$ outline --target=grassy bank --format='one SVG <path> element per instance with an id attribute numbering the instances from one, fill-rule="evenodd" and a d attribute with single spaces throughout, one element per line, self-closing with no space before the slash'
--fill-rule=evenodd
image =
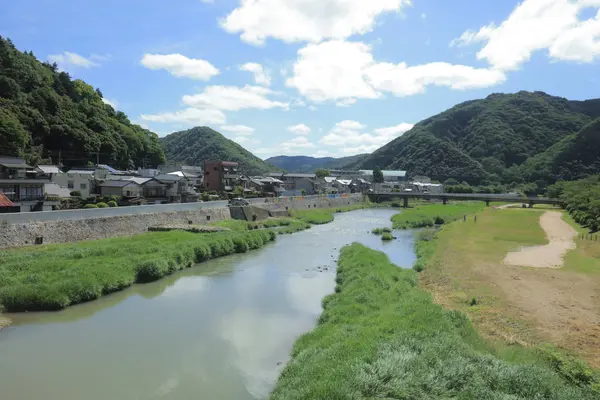
<path id="1" fill-rule="evenodd" d="M 458 219 L 462 219 L 466 215 L 468 216 L 484 209 L 486 205 L 482 202 L 463 202 L 459 203 L 443 205 L 439 204 L 423 205 L 408 209 L 392 217 L 393 229 L 410 229 L 426 227 L 448 223 Z"/>
<path id="2" fill-rule="evenodd" d="M 298 339 L 293 349 L 291 360 L 282 373 L 270 399 L 367 399 L 380 398 L 413 399 L 448 398 L 477 399 L 594 399 L 599 397 L 583 382 L 570 383 L 541 359 L 532 357 L 511 357 L 510 362 L 491 350 L 477 334 L 464 314 L 454 311 L 446 311 L 432 302 L 430 295 L 419 288 L 415 271 L 401 269 L 390 263 L 385 255 L 355 243 L 342 249 L 337 273 L 335 293 L 323 299 L 324 310 L 316 329 Z"/>
<path id="3" fill-rule="evenodd" d="M 209 259 L 256 249 L 275 239 L 276 233 L 271 230 L 256 230 L 252 231 L 203 233 L 198 234 L 180 231 L 147 233 L 131 237 L 109 239 L 71 244 L 50 245 L 9 250 L 0 252 L 0 307 L 9 312 L 61 309 L 71 305 L 95 299 L 103 295 L 123 289 L 133 284 L 153 281 L 179 270 Z"/>

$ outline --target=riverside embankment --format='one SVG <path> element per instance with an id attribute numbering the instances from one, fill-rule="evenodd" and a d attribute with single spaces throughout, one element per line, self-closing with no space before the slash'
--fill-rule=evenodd
<path id="1" fill-rule="evenodd" d="M 231 214 L 226 202 L 219 201 L 215 202 L 174 204 L 79 210 L 54 211 L 44 212 L 7 214 L 0 214 L 0 249 L 33 245 L 37 243 L 65 243 L 134 235 L 148 231 L 148 227 L 171 225 L 204 224 L 212 222 L 231 219 Z M 320 208 L 343 207 L 361 203 L 363 198 L 359 195 L 319 196 L 290 197 L 257 199 L 250 199 L 252 205 L 281 213 L 292 210 L 302 210 Z"/>
<path id="2" fill-rule="evenodd" d="M 122 291 L 56 312 L 9 314 L 14 324 L 0 332 L 0 384 L 4 398 L 63 400 L 77 399 L 154 398 L 187 399 L 200 397 L 210 399 L 263 399 L 267 397 L 289 356 L 293 342 L 302 334 L 313 328 L 321 311 L 321 299 L 334 291 L 336 262 L 342 246 L 356 241 L 385 252 L 395 264 L 409 269 L 415 260 L 412 231 L 397 232 L 398 239 L 388 244 L 369 232 L 375 227 L 390 226 L 390 217 L 398 211 L 383 209 L 364 209 L 335 215 L 335 220 L 292 235 L 280 235 L 276 241 L 254 251 L 207 261 L 148 284 L 134 285 Z"/>

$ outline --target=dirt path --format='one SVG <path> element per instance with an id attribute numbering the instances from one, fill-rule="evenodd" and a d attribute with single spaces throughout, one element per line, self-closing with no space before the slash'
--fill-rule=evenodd
<path id="1" fill-rule="evenodd" d="M 540 268 L 559 268 L 563 266 L 563 260 L 566 253 L 571 250 L 577 248 L 574 239 L 578 233 L 568 224 L 562 220 L 562 213 L 554 211 L 548 211 L 541 216 L 540 224 L 546 233 L 549 242 L 547 245 L 530 247 L 525 247 L 518 251 L 508 253 L 504 260 L 505 264 L 516 266 L 526 266 Z"/>

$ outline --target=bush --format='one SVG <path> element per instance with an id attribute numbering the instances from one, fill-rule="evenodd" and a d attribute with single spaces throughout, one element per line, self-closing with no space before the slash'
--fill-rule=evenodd
<path id="1" fill-rule="evenodd" d="M 394 238 L 392 234 L 388 232 L 384 232 L 382 235 L 381 240 L 384 241 L 390 241 L 394 239 Z"/>
<path id="2" fill-rule="evenodd" d="M 110 206 L 106 203 L 104 202 L 100 202 L 96 204 L 97 208 L 107 208 Z"/>
<path id="3" fill-rule="evenodd" d="M 372 231 L 372 233 L 376 235 L 380 235 L 386 233 L 391 233 L 392 231 L 392 229 L 388 227 L 383 227 L 385 228 L 374 228 Z"/>
<path id="4" fill-rule="evenodd" d="M 95 204 L 87 203 L 89 204 L 87 204 L 82 208 L 87 209 L 92 209 L 97 208 L 99 207 Z"/>
<path id="5" fill-rule="evenodd" d="M 141 283 L 145 283 L 155 281 L 163 277 L 166 273 L 166 266 L 164 261 L 160 260 L 152 260 L 144 263 L 138 267 L 136 278 L 136 282 Z"/>
<path id="6" fill-rule="evenodd" d="M 435 221 L 436 226 L 437 225 L 443 225 L 445 222 L 444 218 L 440 216 L 436 216 L 434 221 Z"/>
<path id="7" fill-rule="evenodd" d="M 70 194 L 73 197 L 81 197 L 81 192 L 76 190 L 75 191 L 71 191 Z"/>
<path id="8" fill-rule="evenodd" d="M 116 201 L 112 200 L 107 203 L 109 207 L 118 207 L 118 205 Z"/>

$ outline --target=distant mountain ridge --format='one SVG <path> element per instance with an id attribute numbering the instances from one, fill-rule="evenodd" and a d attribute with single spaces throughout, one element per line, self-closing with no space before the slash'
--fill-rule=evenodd
<path id="1" fill-rule="evenodd" d="M 279 156 L 268 158 L 265 161 L 282 169 L 291 172 L 313 172 L 317 169 L 323 168 L 326 169 L 342 169 L 349 165 L 355 164 L 359 162 L 369 155 L 367 154 L 360 154 L 352 156 L 339 158 L 327 157 L 318 158 L 306 156 Z"/>
<path id="2" fill-rule="evenodd" d="M 250 152 L 235 142 L 227 138 L 220 133 L 208 127 L 196 127 L 188 130 L 172 133 L 160 139 L 165 151 L 168 162 L 178 162 L 185 163 L 189 165 L 198 165 L 202 166 L 204 161 L 209 160 L 215 160 L 232 161 L 240 163 L 240 171 L 245 174 L 252 175 L 258 175 L 277 170 L 276 167 L 267 163 Z"/>
<path id="3" fill-rule="evenodd" d="M 351 166 L 355 168 L 371 169 L 377 166 L 386 169 L 399 169 L 408 171 L 409 176 L 426 175 L 441 181 L 453 178 L 473 184 L 508 183 L 541 179 L 547 184 L 568 176 L 600 172 L 600 152 L 586 151 L 583 142 L 592 147 L 595 138 L 592 134 L 597 128 L 593 121 L 600 116 L 600 99 L 573 101 L 539 92 L 522 92 L 512 94 L 493 94 L 484 99 L 468 101 L 457 105 L 448 110 L 419 122 L 409 131 Z M 578 167 L 580 172 L 573 174 L 568 172 L 576 167 L 567 160 L 567 154 L 575 154 L 592 167 Z M 543 162 L 545 170 L 532 172 L 532 163 L 539 166 Z"/>

